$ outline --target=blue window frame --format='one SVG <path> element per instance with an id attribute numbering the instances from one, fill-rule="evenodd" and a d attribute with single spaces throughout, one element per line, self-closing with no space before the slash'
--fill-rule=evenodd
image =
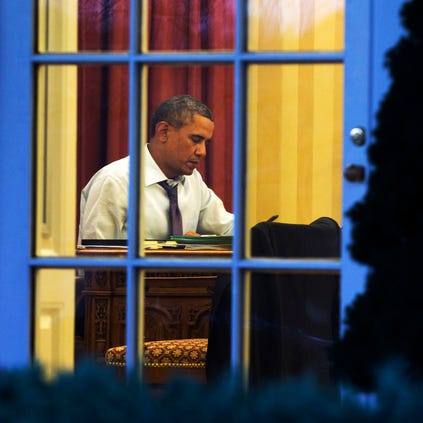
<path id="1" fill-rule="evenodd" d="M 3 41 L 0 44 L 0 108 L 2 115 L 0 122 L 0 152 L 1 156 L 0 177 L 0 194 L 2 199 L 0 209 L 0 266 L 1 270 L 0 293 L 0 338 L 7 341 L 7 346 L 0 354 L 0 367 L 7 367 L 25 365 L 29 363 L 31 358 L 30 351 L 30 278 L 31 268 L 29 264 L 30 252 L 31 173 L 31 140 L 32 136 L 31 117 L 32 112 L 31 87 L 32 71 L 31 67 L 32 13 L 31 2 L 18 1 L 14 2 L 0 2 L 0 34 Z"/>
<path id="2" fill-rule="evenodd" d="M 40 54 L 31 53 L 31 24 L 18 37 L 27 43 L 25 52 L 14 43 L 6 48 L 3 54 L 10 56 L 18 51 L 23 62 L 13 70 L 15 80 L 23 80 L 22 91 L 17 97 L 9 86 L 6 91 L 7 97 L 16 101 L 9 109 L 13 116 L 4 133 L 13 134 L 13 128 L 20 128 L 22 143 L 15 144 L 16 149 L 23 148 L 25 161 L 18 176 L 5 175 L 10 180 L 8 188 L 13 192 L 16 183 L 16 192 L 21 192 L 22 186 L 27 190 L 23 207 L 16 207 L 20 213 L 11 218 L 12 209 L 6 212 L 6 218 L 13 222 L 25 222 L 21 242 L 16 242 L 16 232 L 11 224 L 2 238 L 2 251 L 7 251 L 8 246 L 19 253 L 9 265 L 21 270 L 17 276 L 19 287 L 8 283 L 6 289 L 17 290 L 20 295 L 26 295 L 26 303 L 19 301 L 22 321 L 17 322 L 14 330 L 18 333 L 26 332 L 24 349 L 19 343 L 10 350 L 11 362 L 15 361 L 17 351 L 23 363 L 30 361 L 29 333 L 31 324 L 30 309 L 30 296 L 31 272 L 40 267 L 73 268 L 86 266 L 86 261 L 79 258 L 53 258 L 31 257 L 31 194 L 31 102 L 27 94 L 32 92 L 32 72 L 41 64 L 123 63 L 129 66 L 129 152 L 132 158 L 130 168 L 130 192 L 128 226 L 128 253 L 126 257 L 116 260 L 101 260 L 91 259 L 90 266 L 126 267 L 128 300 L 127 307 L 127 367 L 129 371 L 137 366 L 137 323 L 138 308 L 136 299 L 138 290 L 137 273 L 138 269 L 160 268 L 170 266 L 166 259 L 138 258 L 137 234 L 138 198 L 138 169 L 140 161 L 138 118 L 140 110 L 140 93 L 139 76 L 142 65 L 171 63 L 202 64 L 230 63 L 235 69 L 234 106 L 234 164 L 233 169 L 235 228 L 232 259 L 213 261 L 213 269 L 227 269 L 232 272 L 233 286 L 232 306 L 234 311 L 232 320 L 231 363 L 234 370 L 238 369 L 242 362 L 242 341 L 241 331 L 243 284 L 243 275 L 245 271 L 257 269 L 316 269 L 320 271 L 339 271 L 340 263 L 327 260 L 312 260 L 301 262 L 290 260 L 256 260 L 244 258 L 244 217 L 245 202 L 243 187 L 245 183 L 245 130 L 246 72 L 248 65 L 259 63 L 342 63 L 342 53 L 249 53 L 245 47 L 246 33 L 245 2 L 241 0 L 236 1 L 236 38 L 234 51 L 229 53 L 139 53 L 140 8 L 138 0 L 130 0 L 130 48 L 128 53 Z M 1 4 L 18 28 L 24 27 L 16 24 L 17 20 L 26 19 L 30 22 L 33 10 L 23 0 L 9 5 Z M 171 262 L 172 268 L 211 269 L 210 261 L 184 259 Z M 2 142 L 3 157 L 12 156 Z M 18 162 L 20 152 L 13 150 L 13 162 Z M 21 200 L 15 199 L 13 205 L 22 204 Z M 6 298 L 12 298 L 13 294 L 6 291 Z"/>
<path id="3" fill-rule="evenodd" d="M 33 54 L 34 5 L 26 0 L 0 2 L 0 94 L 0 152 L 1 156 L 0 179 L 0 339 L 8 339 L 8 346 L 0 350 L 0 367 L 25 365 L 31 362 L 31 316 L 32 272 L 39 267 L 74 268 L 86 265 L 80 258 L 33 258 L 32 253 L 32 207 L 33 73 L 39 64 L 123 63 L 129 66 L 130 84 L 129 113 L 129 150 L 131 155 L 130 184 L 129 244 L 127 257 L 116 260 L 91 260 L 91 266 L 125 267 L 127 272 L 128 294 L 127 322 L 128 370 L 137 365 L 136 354 L 137 332 L 135 323 L 138 311 L 135 299 L 137 290 L 137 269 L 166 268 L 170 263 L 165 259 L 139 258 L 137 254 L 136 227 L 138 184 L 136 169 L 140 161 L 138 120 L 140 91 L 138 74 L 142 65 L 154 63 L 232 63 L 235 71 L 234 134 L 234 159 L 233 168 L 235 227 L 232 259 L 213 261 L 213 268 L 232 270 L 234 288 L 232 302 L 235 311 L 232 324 L 232 368 L 237 369 L 241 364 L 242 338 L 240 329 L 243 288 L 242 277 L 245 271 L 257 269 L 297 269 L 336 272 L 340 271 L 340 263 L 326 260 L 301 262 L 296 260 L 256 260 L 243 258 L 244 228 L 245 142 L 245 115 L 246 71 L 249 64 L 260 63 L 344 63 L 344 53 L 269 53 L 247 52 L 244 44 L 246 36 L 245 0 L 236 0 L 236 44 L 232 53 L 193 53 L 163 54 L 139 53 L 138 42 L 140 22 L 139 1 L 130 1 L 130 50 L 124 54 L 105 53 L 63 54 Z M 210 262 L 184 260 L 179 262 L 172 261 L 172 267 L 195 269 L 210 268 Z M 355 22 L 360 22 L 361 7 L 351 8 L 347 7 L 347 31 L 355 31 Z M 378 80 L 381 64 L 370 70 L 370 63 L 364 77 Z M 373 33 L 374 15 L 366 21 L 369 36 Z M 356 56 L 350 56 L 348 72 L 352 73 Z M 367 104 L 367 114 L 373 113 L 375 104 Z M 381 13 L 382 9 L 368 7 L 372 13 Z M 347 41 L 358 47 L 359 42 L 347 37 Z M 389 10 L 397 12 L 400 0 Z M 391 39 L 395 39 L 394 32 L 390 32 Z M 344 245 L 350 242 L 347 235 Z M 387 39 L 379 33 L 379 38 Z"/>

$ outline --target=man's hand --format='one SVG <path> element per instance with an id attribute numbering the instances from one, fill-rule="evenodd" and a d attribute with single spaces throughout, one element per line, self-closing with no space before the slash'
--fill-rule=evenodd
<path id="1" fill-rule="evenodd" d="M 185 233 L 184 236 L 200 236 L 200 234 L 192 231 L 189 231 Z"/>

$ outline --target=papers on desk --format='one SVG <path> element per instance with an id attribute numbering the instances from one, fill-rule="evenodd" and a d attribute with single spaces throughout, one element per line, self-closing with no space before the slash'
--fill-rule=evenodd
<path id="1" fill-rule="evenodd" d="M 211 250 L 209 249 L 226 250 L 231 249 L 232 245 L 232 236 L 203 235 L 199 236 L 171 236 L 169 240 L 174 241 L 179 245 L 184 245 L 186 249 L 195 250 Z"/>
<path id="2" fill-rule="evenodd" d="M 145 240 L 144 243 L 144 249 L 152 250 L 161 249 L 182 249 L 185 247 L 180 246 L 174 241 L 165 241 L 149 240 Z"/>
<path id="3" fill-rule="evenodd" d="M 169 240 L 164 241 L 158 240 L 144 240 L 144 249 L 149 250 L 167 249 L 172 250 L 184 249 L 189 250 L 230 250 L 232 247 L 232 236 L 200 235 L 202 236 L 171 236 Z M 79 248 L 118 248 L 127 249 L 127 240 L 99 239 L 84 239 L 78 247 Z"/>
<path id="4" fill-rule="evenodd" d="M 205 250 L 203 251 L 210 250 L 222 250 L 226 251 L 227 250 L 231 250 L 232 246 L 229 244 L 189 244 L 185 245 L 181 244 L 186 250 L 192 251 L 197 250 Z"/>
<path id="5" fill-rule="evenodd" d="M 232 245 L 228 245 L 200 244 L 189 244 L 177 243 L 173 241 L 159 242 L 149 241 L 144 243 L 144 250 L 158 250 L 162 249 L 170 251 L 171 250 L 230 250 Z"/>
<path id="6" fill-rule="evenodd" d="M 171 236 L 170 239 L 171 241 L 175 241 L 179 244 L 192 245 L 190 244 L 203 245 L 232 245 L 232 236 L 205 235 L 201 235 L 199 236 Z"/>
<path id="7" fill-rule="evenodd" d="M 232 247 L 232 236 L 200 235 L 202 236 L 171 236 L 169 241 L 144 241 L 144 249 L 174 249 L 197 250 L 230 250 Z"/>

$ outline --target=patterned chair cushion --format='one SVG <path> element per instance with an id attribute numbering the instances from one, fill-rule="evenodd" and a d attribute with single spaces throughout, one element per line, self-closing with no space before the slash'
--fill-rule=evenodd
<path id="1" fill-rule="evenodd" d="M 208 338 L 195 338 L 193 339 L 163 340 L 157 341 L 149 341 L 144 343 L 145 348 L 144 353 L 144 367 L 167 367 L 190 368 L 205 368 Z M 107 365 L 124 367 L 126 363 L 126 346 L 117 346 L 106 350 L 105 359 Z"/>

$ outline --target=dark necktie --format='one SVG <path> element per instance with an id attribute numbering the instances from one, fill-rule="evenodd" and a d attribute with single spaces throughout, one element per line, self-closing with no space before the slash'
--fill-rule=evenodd
<path id="1" fill-rule="evenodd" d="M 169 218 L 171 225 L 171 235 L 182 235 L 182 217 L 178 205 L 178 197 L 177 190 L 178 184 L 175 184 L 173 187 L 166 183 L 166 181 L 162 181 L 158 183 L 166 190 L 170 202 L 169 213 Z"/>

